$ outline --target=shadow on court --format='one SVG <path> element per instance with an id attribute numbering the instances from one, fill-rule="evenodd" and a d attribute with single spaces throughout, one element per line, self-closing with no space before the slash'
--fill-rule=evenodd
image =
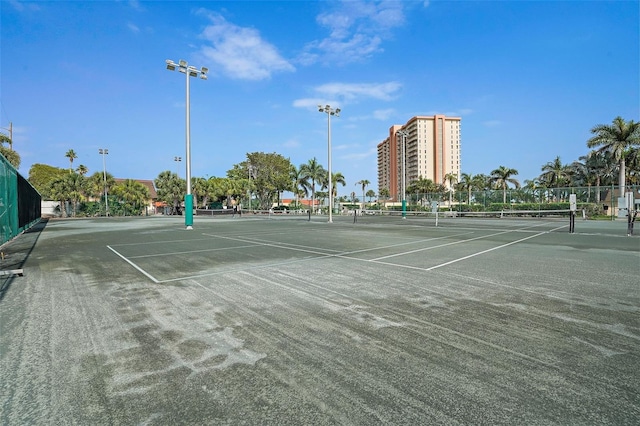
<path id="1" fill-rule="evenodd" d="M 4 272 L 7 274 L 0 277 L 0 303 L 2 301 L 9 290 L 14 280 L 21 278 L 9 271 L 22 269 L 29 256 L 32 252 L 42 232 L 47 225 L 48 219 L 45 218 L 16 238 L 2 246 L 3 258 L 0 258 L 0 272 Z"/>

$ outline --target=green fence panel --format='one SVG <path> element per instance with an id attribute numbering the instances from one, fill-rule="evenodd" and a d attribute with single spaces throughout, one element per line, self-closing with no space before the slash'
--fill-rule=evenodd
<path id="1" fill-rule="evenodd" d="M 41 196 L 26 179 L 24 179 L 8 161 L 4 156 L 0 155 L 0 245 L 10 240 L 39 221 L 41 217 Z"/>

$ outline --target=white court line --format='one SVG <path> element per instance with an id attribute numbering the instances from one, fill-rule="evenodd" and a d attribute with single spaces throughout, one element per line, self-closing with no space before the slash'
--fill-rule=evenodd
<path id="1" fill-rule="evenodd" d="M 271 243 L 263 243 L 258 245 L 306 252 L 317 255 L 316 257 L 309 257 L 274 263 L 253 266 L 242 269 L 245 271 L 253 269 L 257 269 L 270 268 L 290 264 L 325 258 L 334 257 L 352 260 L 368 262 L 368 260 L 351 257 L 347 255 L 399 246 L 402 245 L 435 240 L 452 237 L 450 236 L 432 238 L 405 243 L 396 244 L 388 246 L 357 250 L 349 252 L 345 252 L 337 254 L 326 253 L 283 246 Z M 237 267 L 232 267 L 234 268 L 221 270 L 215 272 L 192 275 L 158 281 L 160 283 L 164 283 L 184 280 L 201 278 L 211 276 L 237 271 Z M 245 240 L 223 236 L 219 236 L 208 234 L 203 234 L 227 239 L 245 241 Z M 454 236 L 466 235 L 467 233 L 455 234 Z"/>
<path id="2" fill-rule="evenodd" d="M 151 275 L 121 254 L 111 247 L 111 246 L 107 245 L 108 250 L 109 249 L 121 258 L 150 279 L 155 283 L 161 283 Z"/>
<path id="3" fill-rule="evenodd" d="M 435 246 L 430 248 L 420 249 L 370 260 L 361 259 L 348 256 L 354 254 L 411 244 L 447 238 L 451 238 L 452 236 L 445 236 L 395 244 L 381 247 L 377 247 L 333 254 L 310 249 L 308 246 L 298 246 L 303 248 L 290 247 L 280 244 L 268 243 L 264 243 L 246 238 L 236 238 L 212 234 L 202 233 L 207 236 L 251 243 L 258 245 L 298 251 L 317 255 L 314 259 L 319 259 L 329 257 L 335 257 L 366 262 L 371 262 L 393 266 L 424 271 L 431 270 L 494 250 L 566 227 L 566 225 L 554 229 L 550 231 L 544 231 L 534 235 L 484 251 L 428 268 L 418 267 L 387 262 L 381 262 L 380 259 L 403 255 L 433 248 L 437 248 L 490 237 L 496 235 L 518 231 L 513 229 L 494 234 L 482 236 L 467 240 Z M 199 278 L 216 275 L 223 273 L 230 272 L 230 270 L 219 271 L 211 273 L 199 274 L 165 280 L 157 280 L 152 276 L 111 247 L 106 246 L 112 251 L 132 266 L 149 278 L 155 283 L 162 283 L 182 280 Z M 265 268 L 310 260 L 309 257 L 301 259 L 297 259 L 273 264 L 258 265 L 249 269 L 254 269 Z M 454 236 L 464 235 L 469 233 L 455 234 Z"/>
<path id="4" fill-rule="evenodd" d="M 447 246 L 459 244 L 490 237 L 507 233 L 517 232 L 521 232 L 526 229 L 537 226 L 540 226 L 536 224 L 530 227 L 521 228 L 517 229 L 510 229 L 493 234 L 485 235 L 465 240 L 444 244 L 437 246 L 428 247 L 407 252 L 394 254 L 373 259 L 370 261 L 377 261 L 393 257 L 402 256 L 407 254 L 411 254 L 417 252 L 439 248 Z M 558 229 L 561 229 L 562 227 L 555 229 L 551 231 L 545 231 L 540 233 L 551 232 Z"/>
<path id="5" fill-rule="evenodd" d="M 373 262 L 393 266 L 424 271 L 429 271 L 468 259 L 480 255 L 496 250 L 530 239 L 567 227 L 567 224 L 549 231 L 543 231 L 533 235 L 488 249 L 469 255 L 459 258 L 440 264 L 429 267 L 428 268 L 418 267 L 387 262 L 381 262 L 374 259 L 370 261 Z M 439 247 L 445 246 L 444 244 Z M 511 230 L 506 232 L 512 232 Z M 497 233 L 492 235 L 498 235 Z M 470 239 L 465 241 L 471 241 Z"/>
<path id="6" fill-rule="evenodd" d="M 372 247 L 364 249 L 342 252 L 330 249 L 323 249 L 323 250 L 336 252 L 335 254 L 316 251 L 312 251 L 310 247 L 296 244 L 286 243 L 279 243 L 265 242 L 264 240 L 243 238 L 233 238 L 224 236 L 205 234 L 215 237 L 229 239 L 234 241 L 251 242 L 261 245 L 285 249 L 296 250 L 318 254 L 326 257 L 330 256 L 337 257 L 343 257 L 351 259 L 348 255 L 386 249 L 396 247 L 421 243 L 460 236 L 469 234 L 474 232 L 467 232 L 439 237 L 423 239 L 377 247 Z M 305 249 L 296 248 L 294 247 L 301 247 Z"/>

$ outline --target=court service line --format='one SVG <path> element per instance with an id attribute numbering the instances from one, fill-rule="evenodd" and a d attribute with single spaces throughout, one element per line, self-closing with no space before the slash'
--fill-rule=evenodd
<path id="1" fill-rule="evenodd" d="M 134 263 L 114 249 L 111 246 L 107 245 L 107 248 L 113 252 L 122 259 L 144 275 L 150 279 L 155 283 L 160 283 L 160 281 L 159 281 L 140 267 Z"/>
<path id="2" fill-rule="evenodd" d="M 311 247 L 297 244 L 285 243 L 274 243 L 258 239 L 238 238 L 233 238 L 225 236 L 215 235 L 210 235 L 210 236 L 227 239 L 230 239 L 234 241 L 251 242 L 257 245 L 261 245 L 297 251 L 309 252 L 309 253 L 321 255 L 323 257 L 342 257 L 352 259 L 349 255 L 402 246 L 421 243 L 471 234 L 472 232 L 466 232 L 439 237 L 429 238 L 416 240 L 383 246 L 377 247 L 372 247 L 350 251 L 338 252 L 337 250 L 329 249 L 322 249 L 331 252 L 335 252 L 337 253 L 327 253 L 311 249 Z M 467 242 L 471 240 L 463 240 Z"/>
<path id="3" fill-rule="evenodd" d="M 470 239 L 462 240 L 444 244 L 414 250 L 400 253 L 393 254 L 372 259 L 370 261 L 374 262 L 385 259 L 393 257 L 403 256 L 408 254 L 412 254 L 417 252 L 429 250 L 458 244 L 465 243 L 476 240 L 481 239 L 512 232 L 513 231 L 503 231 L 497 233 L 475 237 Z"/>
<path id="4" fill-rule="evenodd" d="M 337 254 L 326 253 L 283 246 L 271 243 L 256 243 L 259 245 L 305 252 L 318 255 L 314 257 L 308 257 L 286 261 L 252 266 L 242 270 L 249 270 L 269 268 L 312 260 L 334 257 L 364 262 L 368 262 L 368 260 L 351 257 L 347 256 L 351 254 L 403 245 L 408 243 L 395 244 L 388 246 L 359 250 Z M 179 277 L 155 281 L 158 283 L 163 283 L 202 278 L 237 271 L 236 267 L 229 269 L 225 269 L 214 272 Z M 245 242 L 251 242 L 245 240 L 223 236 L 216 235 L 204 234 L 226 239 L 237 240 Z M 449 235 L 444 237 L 432 238 L 423 240 L 415 241 L 415 243 L 451 237 Z M 453 235 L 456 236 L 468 234 L 467 233 Z"/>
<path id="5" fill-rule="evenodd" d="M 388 262 L 381 262 L 377 260 L 369 260 L 373 262 L 393 266 L 424 271 L 430 271 L 436 269 L 480 255 L 496 250 L 515 244 L 561 229 L 566 227 L 566 225 L 547 231 L 543 231 L 536 234 L 491 248 L 446 262 L 426 268 L 408 265 L 404 265 Z"/>
<path id="6" fill-rule="evenodd" d="M 388 258 L 395 257 L 422 251 L 453 245 L 464 243 L 475 240 L 482 239 L 498 235 L 515 232 L 521 232 L 526 229 L 540 225 L 537 224 L 529 227 L 520 228 L 516 229 L 510 229 L 487 235 L 484 235 L 466 240 L 459 241 L 445 244 L 437 246 L 429 247 L 412 251 L 401 253 L 394 254 L 373 259 L 370 261 L 377 261 Z"/>

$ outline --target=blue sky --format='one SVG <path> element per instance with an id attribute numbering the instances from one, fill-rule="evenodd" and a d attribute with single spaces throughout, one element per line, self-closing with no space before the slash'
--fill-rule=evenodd
<path id="1" fill-rule="evenodd" d="M 22 157 L 21 173 L 26 176 L 34 162 L 68 168 L 67 150 L 72 149 L 79 155 L 73 165 L 87 165 L 90 174 L 103 170 L 98 148 L 108 148 L 107 171 L 120 178 L 154 179 L 161 171 L 170 170 L 185 176 L 185 77 L 165 69 L 165 59 L 185 59 L 192 65 L 209 67 L 209 80 L 191 79 L 192 176 L 222 176 L 250 152 L 277 152 L 298 166 L 314 157 L 327 168 L 327 116 L 317 111 L 317 103 L 342 108 L 341 116 L 332 120 L 332 170 L 344 173 L 348 186 L 339 188 L 341 196 L 354 192 L 355 182 L 366 178 L 377 191 L 377 147 L 393 124 L 403 124 L 415 115 L 448 114 L 462 117 L 462 172 L 487 174 L 502 165 L 518 169 L 520 182 L 539 176 L 543 165 L 558 156 L 567 164 L 588 152 L 586 141 L 594 124 L 610 123 L 617 116 L 638 122 L 640 115 L 640 10 L 638 1 L 505 2 L 477 1 L 231 1 L 190 2 L 186 1 L 1 1 L 0 127 L 14 126 L 14 147 Z"/>

